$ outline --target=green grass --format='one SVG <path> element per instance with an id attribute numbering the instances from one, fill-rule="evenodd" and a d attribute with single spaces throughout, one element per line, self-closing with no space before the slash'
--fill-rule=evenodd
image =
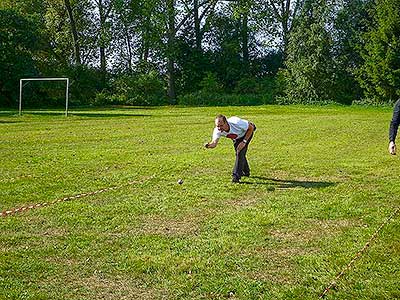
<path id="1" fill-rule="evenodd" d="M 115 186 L 121 186 L 115 190 L 51 205 L 0 219 L 0 299 L 317 299 L 326 287 L 364 245 L 374 232 L 399 205 L 400 183 L 400 162 L 398 157 L 389 155 L 387 149 L 387 134 L 391 113 L 391 108 L 279 106 L 187 108 L 136 108 L 74 111 L 67 119 L 61 113 L 27 112 L 20 118 L 13 112 L 0 112 L 0 211 L 53 200 Z M 325 299 L 399 299 L 400 221 L 399 215 L 385 226 L 363 256 L 344 275 Z M 241 116 L 257 124 L 257 131 L 249 149 L 248 155 L 253 177 L 243 179 L 246 184 L 234 185 L 229 182 L 234 158 L 233 148 L 229 139 L 222 140 L 216 149 L 203 149 L 202 144 L 210 139 L 216 113 Z M 176 183 L 179 177 L 185 181 L 181 186 Z"/>

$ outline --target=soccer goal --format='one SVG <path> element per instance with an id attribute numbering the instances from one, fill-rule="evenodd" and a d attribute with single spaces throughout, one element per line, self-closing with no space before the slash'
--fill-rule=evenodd
<path id="1" fill-rule="evenodd" d="M 69 78 L 22 78 L 24 79 L 20 79 L 20 85 L 19 104 L 19 115 L 23 114 L 22 113 L 22 103 L 23 83 L 29 81 L 66 81 L 66 91 L 65 95 L 66 97 L 65 116 L 68 116 L 68 112 L 69 86 Z"/>

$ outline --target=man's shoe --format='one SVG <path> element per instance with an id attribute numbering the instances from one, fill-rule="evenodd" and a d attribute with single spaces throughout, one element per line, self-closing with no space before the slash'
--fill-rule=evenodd
<path id="1" fill-rule="evenodd" d="M 232 183 L 240 183 L 240 178 L 236 177 L 238 176 L 233 175 L 232 178 Z"/>
<path id="2" fill-rule="evenodd" d="M 250 172 L 246 173 L 244 171 L 242 176 L 249 177 L 250 177 Z"/>

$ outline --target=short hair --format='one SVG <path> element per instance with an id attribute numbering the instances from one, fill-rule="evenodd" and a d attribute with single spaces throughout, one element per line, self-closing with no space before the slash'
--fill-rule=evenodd
<path id="1" fill-rule="evenodd" d="M 218 119 L 222 119 L 224 122 L 225 124 L 227 121 L 227 120 L 226 116 L 222 114 L 218 114 L 215 119 L 217 120 Z"/>

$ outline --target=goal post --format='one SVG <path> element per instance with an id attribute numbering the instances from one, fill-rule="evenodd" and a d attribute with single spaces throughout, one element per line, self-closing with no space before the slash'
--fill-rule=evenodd
<path id="1" fill-rule="evenodd" d="M 24 79 L 20 79 L 19 101 L 19 114 L 21 117 L 22 111 L 22 100 L 23 82 L 26 81 L 66 81 L 66 91 L 65 95 L 66 97 L 65 116 L 68 116 L 68 109 L 69 89 L 69 78 L 22 78 Z"/>

